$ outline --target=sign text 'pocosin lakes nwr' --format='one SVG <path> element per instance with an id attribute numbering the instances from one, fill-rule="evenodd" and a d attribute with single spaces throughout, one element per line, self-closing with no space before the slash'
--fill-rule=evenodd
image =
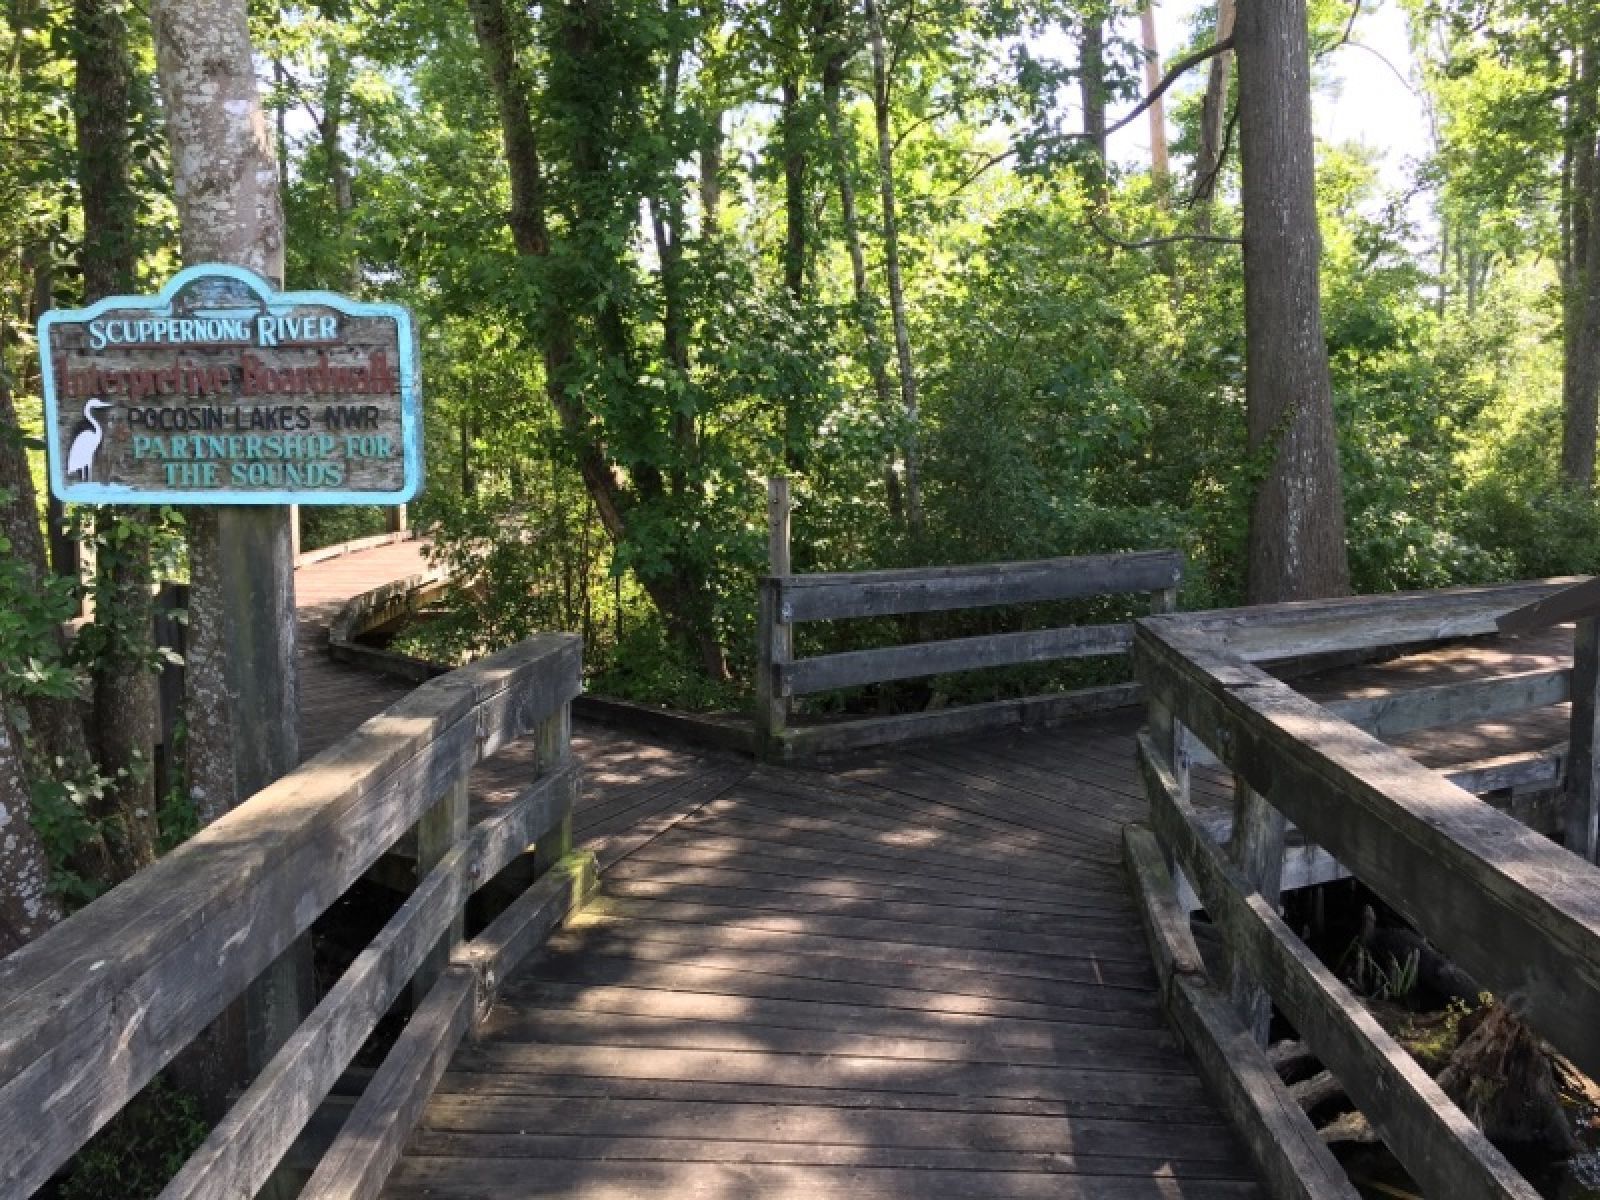
<path id="1" fill-rule="evenodd" d="M 114 297 L 82 310 L 49 311 L 39 325 L 51 487 L 62 500 L 91 503 L 280 504 L 404 503 L 422 483 L 421 424 L 416 352 L 410 316 L 400 305 L 359 303 L 324 292 L 276 293 L 249 270 L 212 264 L 183 270 L 155 297 Z"/>

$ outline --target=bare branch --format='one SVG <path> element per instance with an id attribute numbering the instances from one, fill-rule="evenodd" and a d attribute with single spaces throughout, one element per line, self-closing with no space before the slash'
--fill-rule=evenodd
<path id="1" fill-rule="evenodd" d="M 989 170 L 1015 156 L 1018 151 L 1014 148 L 990 154 L 974 169 L 961 179 L 959 183 L 941 198 L 947 201 L 958 195 Z"/>
<path id="2" fill-rule="evenodd" d="M 1129 113 L 1107 127 L 1106 134 L 1114 133 L 1129 125 L 1149 109 L 1181 76 L 1194 67 L 1233 48 L 1234 39 L 1230 36 L 1191 54 L 1176 62 L 1150 93 Z M 1073 134 L 1074 138 L 1085 138 L 1088 134 Z"/>
<path id="3" fill-rule="evenodd" d="M 1239 246 L 1243 246 L 1243 239 L 1234 236 L 1195 233 L 1183 233 L 1133 241 L 1121 239 L 1104 228 L 1091 212 L 1087 218 L 1089 226 L 1101 239 L 1118 248 L 1128 250 L 1139 250 L 1186 242 Z"/>

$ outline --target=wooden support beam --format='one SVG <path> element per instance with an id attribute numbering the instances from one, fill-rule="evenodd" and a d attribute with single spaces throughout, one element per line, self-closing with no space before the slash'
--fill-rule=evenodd
<path id="1" fill-rule="evenodd" d="M 1588 1016 L 1600 1003 L 1600 870 L 1576 859 L 1543 836 L 1483 803 L 1401 753 L 1325 714 L 1317 705 L 1255 667 L 1218 653 L 1207 633 L 1147 622 L 1138 627 L 1135 667 L 1142 683 L 1211 746 L 1221 747 L 1232 770 L 1263 793 L 1313 842 L 1320 844 L 1473 976 L 1499 995 L 1522 995 L 1528 1023 L 1591 1074 L 1600 1071 L 1600 1029 Z"/>
<path id="2" fill-rule="evenodd" d="M 1160 850 L 1147 830 L 1132 826 L 1124 835 L 1129 875 L 1158 970 L 1163 971 L 1163 1002 L 1169 1021 L 1194 1058 L 1201 1075 L 1242 1142 L 1269 1195 L 1278 1200 L 1356 1200 L 1357 1195 L 1344 1172 L 1279 1079 L 1273 1067 L 1224 996 L 1208 980 L 1185 919 L 1175 909 L 1173 883 Z"/>
<path id="3" fill-rule="evenodd" d="M 1241 878 L 1276 912 L 1280 894 L 1284 858 L 1286 821 L 1282 813 L 1242 780 L 1236 780 L 1234 814 L 1230 854 Z M 1244 1023 L 1262 1048 L 1268 1044 L 1272 1006 L 1270 997 L 1260 983 L 1250 961 L 1229 951 L 1229 993 Z"/>
<path id="4" fill-rule="evenodd" d="M 756 724 L 758 753 L 763 757 L 774 758 L 783 756 L 783 740 L 789 724 L 790 698 L 782 686 L 779 676 L 791 665 L 792 647 L 792 628 L 780 619 L 778 600 L 780 580 L 770 577 L 760 583 L 757 626 L 758 654 L 756 685 Z"/>
<path id="5" fill-rule="evenodd" d="M 1572 704 L 1565 795 L 1565 842 L 1568 849 L 1588 861 L 1595 861 L 1597 845 L 1597 817 L 1600 813 L 1600 617 L 1590 615 L 1578 620 L 1574 646 L 1574 662 L 1572 672 Z"/>
<path id="6" fill-rule="evenodd" d="M 462 844 L 467 833 L 469 796 L 468 772 L 464 768 L 440 798 L 423 816 L 416 825 L 416 848 L 415 875 L 419 888 L 451 852 Z M 449 956 L 464 934 L 464 913 L 457 911 L 447 929 L 441 934 L 435 947 L 418 967 L 413 985 L 414 1002 L 421 1004 L 449 960 Z"/>
<path id="7" fill-rule="evenodd" d="M 1175 783 L 1160 761 L 1160 749 L 1141 737 L 1139 757 L 1155 831 L 1195 885 L 1230 954 L 1266 985 L 1268 991 L 1428 1195 L 1535 1199 L 1537 1194 L 1404 1049 L 1394 1042 L 1362 1004 L 1285 925 L 1275 910 L 1199 827 L 1194 810 L 1177 793 Z"/>
<path id="8" fill-rule="evenodd" d="M 899 615 L 1111 595 L 1155 592 L 1176 587 L 1182 578 L 1183 558 L 1176 550 L 1070 557 L 1024 562 L 797 575 L 787 579 L 780 595 L 781 612 L 787 622 Z"/>
<path id="9" fill-rule="evenodd" d="M 1059 693 L 973 704 L 936 710 L 857 719 L 789 728 L 775 745 L 781 758 L 792 759 L 934 738 L 969 735 L 977 732 L 1007 728 L 1042 728 L 1088 714 L 1126 708 L 1138 704 L 1141 694 L 1137 684 L 1125 683 Z"/>
<path id="10" fill-rule="evenodd" d="M 411 1019 L 347 1119 L 343 1129 L 301 1193 L 302 1200 L 373 1200 L 377 1197 L 445 1069 L 472 1022 L 479 975 L 466 966 L 452 966 L 445 971 Z"/>
<path id="11" fill-rule="evenodd" d="M 985 668 L 1122 654 L 1131 646 L 1131 628 L 1126 625 L 1104 625 L 1027 631 L 830 654 L 798 660 L 776 669 L 782 694 L 802 695 L 875 683 Z"/>

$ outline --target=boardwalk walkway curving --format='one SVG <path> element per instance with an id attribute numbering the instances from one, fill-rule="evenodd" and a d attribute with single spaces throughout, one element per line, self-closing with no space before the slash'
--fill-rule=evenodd
<path id="1" fill-rule="evenodd" d="M 597 900 L 505 992 L 480 1037 L 457 1054 L 385 1194 L 392 1197 L 907 1197 L 1240 1197 L 1258 1194 L 1242 1155 L 1162 1022 L 1146 950 L 1119 864 L 1118 830 L 1144 806 L 1131 771 L 1130 724 L 1125 721 L 1078 725 L 1065 732 L 903 750 L 820 769 L 757 767 L 720 780 L 709 763 L 691 811 L 612 860 Z"/>
<path id="2" fill-rule="evenodd" d="M 602 894 L 507 986 L 480 1036 L 458 1050 L 383 1194 L 396 1200 L 555 1197 L 589 1200 L 826 1200 L 952 1200 L 1177 1197 L 1206 1200 L 1260 1195 L 1240 1148 L 1163 1023 L 1149 956 L 1120 865 L 1119 830 L 1147 812 L 1132 754 L 1137 714 L 1118 714 L 1045 731 L 912 746 L 810 767 L 773 767 L 580 725 L 572 743 L 586 770 L 574 837 L 595 849 L 604 868 Z M 414 570 L 418 547 L 411 543 L 303 568 L 301 582 L 306 751 L 329 744 L 407 688 L 327 660 L 317 630 L 348 595 Z M 1316 694 L 1380 694 L 1389 688 L 1559 660 L 1566 634 L 1497 649 L 1454 649 L 1317 682 Z M 1505 748 L 1503 722 L 1413 738 L 1418 756 L 1457 763 Z M 514 745 L 472 776 L 473 808 L 482 814 L 525 783 L 532 749 Z M 1227 804 L 1229 780 L 1212 769 L 1193 777 L 1200 803 Z M 1560 728 L 1565 710 L 1550 710 L 1516 733 L 1520 746 Z"/>

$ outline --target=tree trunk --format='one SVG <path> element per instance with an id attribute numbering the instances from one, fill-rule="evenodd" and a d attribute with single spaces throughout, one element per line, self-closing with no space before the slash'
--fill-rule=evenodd
<path id="1" fill-rule="evenodd" d="M 1260 480 L 1251 509 L 1247 595 L 1251 604 L 1331 596 L 1349 591 L 1342 492 L 1327 352 L 1320 314 L 1319 256 L 1305 0 L 1243 5 L 1237 22 L 1246 312 L 1246 393 L 1250 454 Z"/>
<path id="2" fill-rule="evenodd" d="M 191 577 L 187 658 L 188 781 L 191 798 L 202 822 L 213 820 L 298 765 L 298 691 L 290 519 L 287 507 L 225 507 L 189 508 L 187 518 Z M 258 94 L 245 0 L 153 0 L 151 12 L 185 262 L 226 262 L 250 268 L 280 287 L 283 279 L 283 219 L 273 143 Z M 249 988 L 241 1017 L 226 1018 L 196 1049 L 189 1078 L 213 1113 L 225 1102 L 227 1086 L 264 1065 L 309 1009 L 312 987 L 309 944 L 303 938 Z M 242 1065 L 237 1029 L 245 1027 Z"/>
<path id="3" fill-rule="evenodd" d="M 62 920 L 61 904 L 49 891 L 49 871 L 44 849 L 32 821 L 29 781 L 23 765 L 21 747 L 8 715 L 0 706 L 0 959 Z"/>
<path id="4" fill-rule="evenodd" d="M 717 236 L 720 217 L 723 131 L 721 111 L 708 113 L 698 150 L 700 215 L 700 239 L 708 242 Z"/>
<path id="5" fill-rule="evenodd" d="M 1147 112 L 1150 130 L 1152 179 L 1158 190 L 1164 188 L 1169 176 L 1169 162 L 1164 105 L 1164 100 L 1157 96 L 1149 105 Z M 1153 0 L 1149 0 L 1141 11 L 1141 28 L 1146 94 L 1153 95 L 1161 81 L 1162 75 Z"/>
<path id="6" fill-rule="evenodd" d="M 1080 47 L 1080 93 L 1084 116 L 1084 131 L 1103 171 L 1108 160 L 1104 43 L 1105 23 L 1099 14 L 1085 16 Z"/>
<path id="7" fill-rule="evenodd" d="M 352 294 L 359 289 L 362 280 L 360 260 L 351 241 L 351 224 L 354 211 L 353 181 L 349 159 L 343 144 L 344 111 L 348 96 L 350 69 L 348 53 L 342 46 L 331 47 L 319 133 L 325 159 L 329 189 L 333 203 L 344 288 Z"/>
<path id="8" fill-rule="evenodd" d="M 879 317 L 877 299 L 870 293 L 849 151 L 852 144 L 843 128 L 840 102 L 847 52 L 840 50 L 829 55 L 822 69 L 822 89 L 824 117 L 830 143 L 830 155 L 840 200 L 842 228 L 851 264 L 853 297 L 866 348 L 869 372 L 881 417 L 886 420 L 892 419 L 895 402 Z M 891 519 L 897 523 L 903 519 L 903 498 L 894 461 L 888 462 L 885 472 L 886 499 Z"/>
<path id="9" fill-rule="evenodd" d="M 112 782 L 93 807 L 112 857 L 107 884 L 114 884 L 155 860 L 158 838 L 154 761 L 159 711 L 150 553 L 153 522 L 146 508 L 105 508 L 96 511 L 96 528 L 102 536 L 96 562 L 94 623 L 102 639 L 93 667 L 94 727 L 101 770 Z M 137 209 L 127 150 L 132 115 L 131 88 L 133 70 L 121 7 L 103 0 L 74 0 L 76 72 L 75 95 L 79 181 L 85 232 L 82 259 L 85 303 L 133 291 L 135 262 L 134 225 Z"/>
<path id="10" fill-rule="evenodd" d="M 886 275 L 889 289 L 891 316 L 899 370 L 904 425 L 905 499 L 909 529 L 914 539 L 924 531 L 920 478 L 919 419 L 918 384 L 914 366 L 904 294 L 899 247 L 899 233 L 892 156 L 893 148 L 886 38 L 877 0 L 864 0 L 870 34 L 873 84 L 872 91 L 877 151 Z"/>
<path id="11" fill-rule="evenodd" d="M 469 0 L 475 33 L 500 114 L 511 196 L 507 222 L 517 254 L 529 257 L 547 257 L 551 248 L 544 169 L 530 105 L 529 85 L 519 64 L 508 9 L 503 0 Z M 629 513 L 642 496 L 658 496 L 662 487 L 658 472 L 643 467 L 632 472 L 632 486 L 625 483 L 608 459 L 594 417 L 577 390 L 568 387 L 568 374 L 580 355 L 574 328 L 563 306 L 565 297 L 548 297 L 539 325 L 548 397 L 575 452 L 578 468 L 604 528 L 615 542 L 627 539 Z M 727 659 L 711 625 L 706 584 L 676 563 L 664 570 L 639 574 L 641 583 L 674 635 L 697 652 L 709 677 L 720 680 L 728 678 Z M 607 304 L 595 320 L 606 355 L 625 353 L 626 327 L 615 304 Z M 585 9 L 573 16 L 566 51 L 581 59 L 589 33 Z M 599 176 L 610 168 L 597 155 L 594 160 L 573 163 L 576 176 Z"/>
<path id="12" fill-rule="evenodd" d="M 1197 224 L 1204 233 L 1211 225 L 1211 205 L 1223 162 L 1231 52 L 1222 50 L 1209 61 L 1207 85 L 1202 104 L 1199 148 L 1196 159 L 1192 195 L 1198 208 Z M 1237 9 L 1236 0 L 1219 0 L 1215 42 L 1221 43 L 1233 35 Z"/>
<path id="13" fill-rule="evenodd" d="M 1600 409 L 1600 149 L 1597 145 L 1597 127 L 1600 123 L 1600 33 L 1578 49 L 1575 85 L 1572 92 L 1567 149 L 1570 182 L 1567 188 L 1567 254 L 1563 272 L 1563 431 L 1561 473 L 1571 487 L 1586 492 L 1594 486 L 1596 454 L 1597 413 Z"/>

